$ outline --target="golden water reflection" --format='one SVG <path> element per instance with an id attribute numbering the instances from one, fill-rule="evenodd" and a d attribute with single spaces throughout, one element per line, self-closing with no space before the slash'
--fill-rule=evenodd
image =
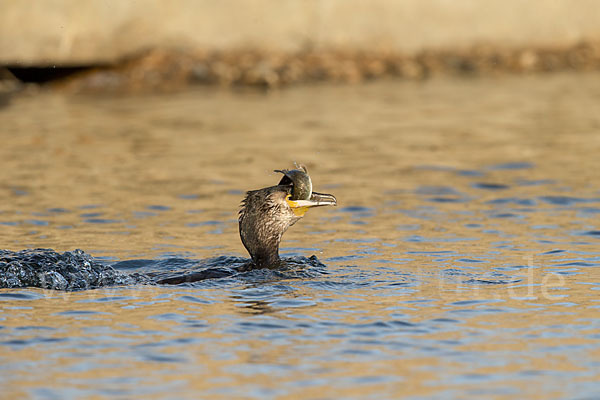
<path id="1" fill-rule="evenodd" d="M 1 111 L 0 236 L 4 248 L 47 247 L 62 251 L 78 248 L 107 260 L 186 258 L 201 259 L 225 255 L 246 256 L 237 236 L 237 208 L 245 190 L 275 184 L 279 177 L 271 171 L 301 161 L 309 166 L 315 190 L 334 193 L 341 204 L 336 208 L 314 210 L 285 234 L 281 252 L 288 255 L 316 255 L 328 266 L 326 274 L 311 278 L 261 282 L 228 279 L 185 287 L 124 287 L 69 293 L 30 289 L 0 290 L 0 377 L 6 397 L 104 397 L 251 398 L 479 397 L 510 398 L 592 397 L 599 391 L 600 285 L 598 241 L 600 198 L 597 155 L 600 151 L 599 75 L 567 75 L 467 80 L 434 80 L 423 83 L 381 82 L 355 86 L 317 85 L 267 93 L 237 93 L 203 90 L 151 97 L 72 97 L 49 92 L 16 98 Z"/>

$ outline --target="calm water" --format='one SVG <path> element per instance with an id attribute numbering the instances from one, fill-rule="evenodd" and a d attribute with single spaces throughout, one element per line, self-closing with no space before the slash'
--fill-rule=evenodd
<path id="1" fill-rule="evenodd" d="M 0 289 L 0 381 L 2 398 L 363 398 L 599 398 L 600 389 L 600 74 L 464 80 L 434 80 L 423 83 L 381 82 L 359 86 L 310 86 L 269 93 L 200 90 L 161 96 L 89 98 L 47 93 L 17 98 L 0 110 L 0 248 L 15 250 L 42 246 L 62 251 L 79 248 L 128 271 L 200 268 L 220 256 L 247 257 L 237 234 L 237 210 L 244 191 L 275 184 L 280 177 L 271 170 L 302 162 L 309 166 L 315 190 L 337 195 L 339 207 L 312 210 L 283 237 L 283 256 L 317 255 L 328 269 L 296 278 L 259 274 L 172 287 L 134 286 L 71 292 L 28 289 Z"/>

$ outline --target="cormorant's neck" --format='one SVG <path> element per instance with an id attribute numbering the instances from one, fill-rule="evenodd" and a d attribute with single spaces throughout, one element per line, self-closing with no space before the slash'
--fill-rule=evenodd
<path id="1" fill-rule="evenodd" d="M 259 249 L 255 250 L 251 256 L 253 262 L 257 268 L 276 268 L 280 263 L 280 258 L 278 252 L 279 243 L 278 242 L 275 248 L 271 248 Z"/>
<path id="2" fill-rule="evenodd" d="M 280 241 L 282 236 L 289 226 L 299 219 L 291 210 L 284 200 L 288 194 L 287 187 L 275 186 L 248 192 L 243 202 L 239 217 L 239 228 L 241 240 L 251 257 L 256 268 L 276 268 L 280 266 L 280 259 L 278 254 Z"/>
<path id="3" fill-rule="evenodd" d="M 268 224 L 264 224 L 265 221 L 260 218 L 252 222 L 259 222 L 256 226 L 248 225 L 243 226 L 241 230 L 242 242 L 250 254 L 253 264 L 258 268 L 276 268 L 280 265 L 279 248 L 282 232 L 278 229 L 274 229 L 277 225 Z M 249 222 L 247 220 L 243 222 Z"/>

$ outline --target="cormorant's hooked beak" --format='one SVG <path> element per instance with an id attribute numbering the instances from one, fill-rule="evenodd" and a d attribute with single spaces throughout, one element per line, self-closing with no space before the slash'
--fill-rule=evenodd
<path id="1" fill-rule="evenodd" d="M 291 200 L 292 195 L 289 195 L 286 197 L 286 201 L 296 216 L 303 217 L 304 215 L 309 208 L 323 206 L 337 206 L 337 201 L 334 195 L 312 192 L 310 199 L 306 200 Z"/>

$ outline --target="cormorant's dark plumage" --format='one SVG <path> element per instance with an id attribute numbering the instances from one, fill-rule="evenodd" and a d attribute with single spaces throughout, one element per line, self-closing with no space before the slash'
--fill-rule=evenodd
<path id="1" fill-rule="evenodd" d="M 276 268 L 280 262 L 278 252 L 281 239 L 287 229 L 304 216 L 307 209 L 313 207 L 337 204 L 335 197 L 331 195 L 312 192 L 312 184 L 305 167 L 301 165 L 300 169 L 276 171 L 285 174 L 278 185 L 248 192 L 242 203 L 242 207 L 239 214 L 239 229 L 242 242 L 252 258 L 253 268 Z"/>
<path id="2" fill-rule="evenodd" d="M 251 262 L 234 269 L 238 272 L 262 268 L 278 268 L 281 264 L 278 252 L 282 236 L 289 227 L 303 217 L 308 208 L 329 205 L 337 205 L 336 198 L 332 195 L 312 192 L 312 183 L 305 167 L 300 165 L 299 169 L 275 171 L 285 174 L 278 185 L 247 192 L 246 196 L 242 202 L 241 209 L 239 213 L 239 229 L 242 242 L 252 258 Z M 162 284 L 178 284 L 186 282 L 193 282 L 216 277 L 229 276 L 231 272 L 224 269 L 212 268 L 188 274 L 161 279 L 156 282 Z"/>

